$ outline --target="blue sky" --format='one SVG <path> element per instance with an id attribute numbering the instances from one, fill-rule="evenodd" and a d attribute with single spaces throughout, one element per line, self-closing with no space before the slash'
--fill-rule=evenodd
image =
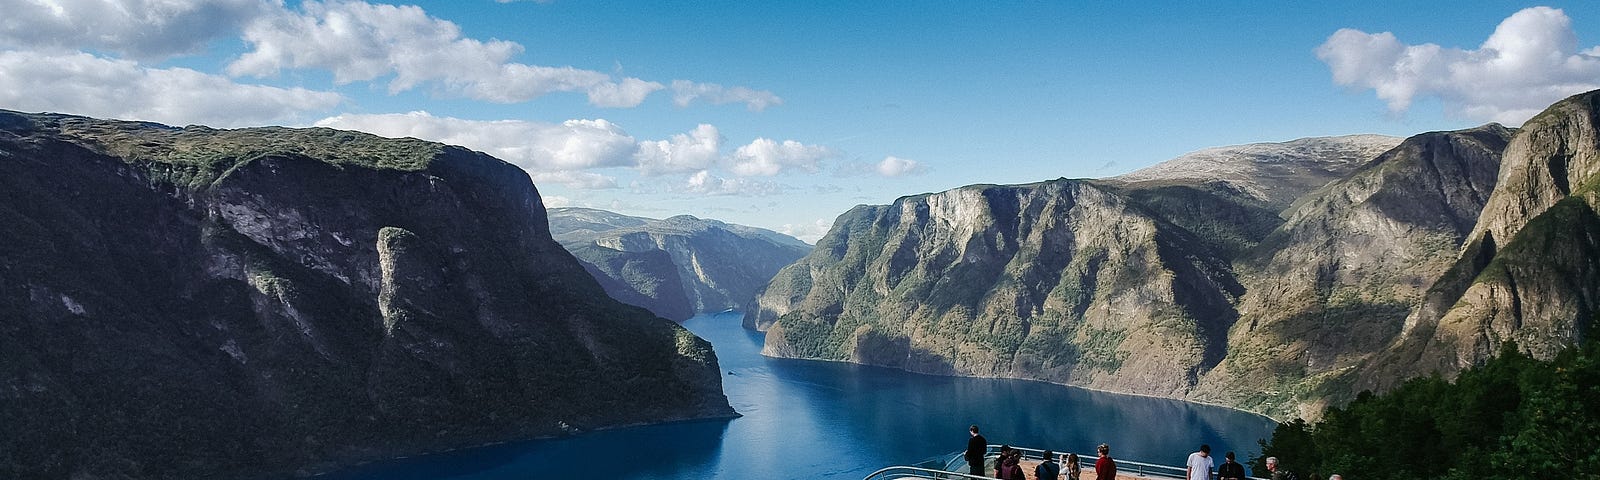
<path id="1" fill-rule="evenodd" d="M 748 2 L 431 1 L 414 3 L 137 0 L 52 2 L 2 0 L 11 14 L 0 25 L 0 108 L 226 126 L 315 124 L 456 143 L 498 155 L 527 169 L 551 205 L 591 206 L 655 218 L 684 213 L 781 230 L 814 241 L 835 216 L 854 205 L 977 183 L 1017 183 L 1064 177 L 1100 177 L 1120 174 L 1204 147 L 1350 133 L 1405 135 L 1499 121 L 1514 125 L 1551 100 L 1600 86 L 1600 8 L 1584 3 L 1449 2 Z"/>

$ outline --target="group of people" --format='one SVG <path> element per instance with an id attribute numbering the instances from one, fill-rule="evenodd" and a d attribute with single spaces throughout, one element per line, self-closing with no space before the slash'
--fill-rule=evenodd
<path id="1" fill-rule="evenodd" d="M 1044 450 L 1041 463 L 1034 467 L 1033 480 L 1058 480 L 1063 473 L 1068 480 L 1081 480 L 1082 470 L 1082 462 L 1077 454 L 1070 453 L 1060 456 L 1060 463 L 1056 463 L 1057 457 L 1053 451 Z M 992 477 L 1003 480 L 1029 480 L 1021 465 L 1022 451 L 1003 444 L 996 462 Z M 983 477 L 988 443 L 982 435 L 977 425 L 973 425 L 969 427 L 970 438 L 964 457 L 970 467 L 970 475 Z M 1111 458 L 1108 444 L 1100 444 L 1097 449 L 1099 457 L 1095 464 L 1096 480 L 1111 480 L 1115 478 L 1116 470 L 1115 462 Z"/>
<path id="2" fill-rule="evenodd" d="M 1216 466 L 1210 452 L 1210 445 L 1203 445 L 1186 460 L 1186 480 L 1210 480 L 1214 470 L 1218 480 L 1244 480 L 1249 478 L 1243 465 L 1236 461 L 1234 452 L 1226 452 L 1224 463 Z M 1054 452 L 1047 450 L 1042 453 L 1042 461 L 1034 469 L 1032 480 L 1059 480 L 1064 472 L 1067 480 L 1081 480 L 1082 466 L 1078 455 L 1070 453 L 1061 456 L 1059 465 Z M 1002 480 L 1030 480 L 1021 467 L 1022 451 L 1003 444 L 995 463 L 992 477 Z M 969 429 L 969 441 L 964 456 L 969 465 L 970 475 L 982 477 L 985 473 L 986 456 L 988 441 L 981 435 L 978 425 L 971 425 Z M 1097 448 L 1098 458 L 1095 462 L 1095 480 L 1114 480 L 1116 476 L 1116 462 L 1111 458 L 1109 445 L 1101 444 Z M 1271 480 L 1299 480 L 1296 476 L 1281 468 L 1279 461 L 1275 456 L 1265 459 L 1266 467 L 1271 473 Z M 1343 480 L 1341 475 L 1334 474 L 1328 480 Z"/>

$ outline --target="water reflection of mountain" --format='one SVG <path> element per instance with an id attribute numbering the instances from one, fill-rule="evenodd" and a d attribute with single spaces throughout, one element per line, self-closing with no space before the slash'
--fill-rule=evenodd
<path id="1" fill-rule="evenodd" d="M 1219 451 L 1234 450 L 1247 457 L 1255 453 L 1257 439 L 1271 433 L 1272 423 L 1263 417 L 1237 411 L 1170 400 L 1103 393 L 1030 381 L 926 376 L 870 366 L 760 357 L 761 334 L 739 328 L 739 313 L 699 316 L 684 325 L 714 344 L 724 371 L 724 386 L 731 404 L 744 416 L 730 421 L 671 424 L 594 433 L 566 439 L 523 443 L 399 461 L 333 477 L 337 480 L 432 479 L 618 478 L 623 479 L 710 478 L 825 478 L 854 480 L 886 465 L 917 463 L 937 454 L 952 453 L 964 446 L 966 425 L 979 423 L 989 441 L 1088 452 L 1100 442 L 1111 443 L 1118 458 L 1176 465 L 1202 441 Z"/>

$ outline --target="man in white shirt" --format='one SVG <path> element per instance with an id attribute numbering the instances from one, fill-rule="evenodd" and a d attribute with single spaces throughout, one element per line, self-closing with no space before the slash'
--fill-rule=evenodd
<path id="1" fill-rule="evenodd" d="M 1210 480 L 1211 472 L 1213 465 L 1213 460 L 1209 456 L 1210 449 L 1209 445 L 1202 444 L 1197 452 L 1192 453 L 1188 458 L 1187 463 L 1187 471 L 1186 478 L 1189 480 Z"/>

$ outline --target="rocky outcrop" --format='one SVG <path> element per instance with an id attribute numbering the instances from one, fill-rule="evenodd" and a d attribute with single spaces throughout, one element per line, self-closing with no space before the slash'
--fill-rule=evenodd
<path id="1" fill-rule="evenodd" d="M 539 195 L 522 170 L 477 152 L 409 139 L 395 140 L 336 130 L 271 128 L 226 130 L 0 112 L 0 249 L 0 474 L 7 478 L 209 478 L 304 473 L 354 462 L 620 425 L 731 415 L 710 345 L 674 324 L 612 300 L 550 236 Z"/>
<path id="2" fill-rule="evenodd" d="M 983 185 L 900 199 L 890 206 L 860 206 L 841 216 L 811 255 L 780 272 L 747 313 L 747 323 L 767 331 L 764 354 L 857 362 L 927 373 L 1030 378 L 1136 393 L 1181 397 L 1204 371 L 1221 359 L 1232 318 L 1230 301 L 1241 291 L 1224 262 L 1190 247 L 1197 242 L 1187 231 L 1150 214 L 1109 189 L 1087 181 L 1065 180 L 1014 186 Z"/>
<path id="3" fill-rule="evenodd" d="M 1352 397 L 1347 377 L 1355 366 L 1383 349 L 1398 334 L 1407 315 L 1433 281 L 1449 269 L 1483 205 L 1494 190 L 1501 154 L 1513 132 L 1494 124 L 1470 130 L 1426 133 L 1409 138 L 1352 174 L 1300 199 L 1285 215 L 1286 221 L 1233 264 L 1246 291 L 1238 303 L 1239 321 L 1231 332 L 1227 358 L 1192 392 L 1191 398 L 1241 407 L 1282 417 L 1315 417 L 1329 401 L 1339 403 Z"/>
<path id="4" fill-rule="evenodd" d="M 1207 150 L 1132 174 L 1103 180 L 1065 180 L 1018 186 L 975 186 L 899 200 L 892 206 L 859 207 L 842 216 L 812 254 L 779 274 L 748 310 L 747 322 L 768 332 L 766 354 L 860 362 L 932 373 L 1031 378 L 1103 389 L 1222 403 L 1282 417 L 1319 414 L 1321 406 L 1353 396 L 1353 372 L 1384 350 L 1402 329 L 1408 311 L 1451 265 L 1495 187 L 1501 154 L 1513 132 L 1495 124 L 1469 130 L 1423 134 L 1404 140 L 1375 136 L 1332 137 Z"/>
<path id="5" fill-rule="evenodd" d="M 1379 135 L 1349 135 L 1345 136 L 1304 138 L 1285 142 L 1263 143 L 1218 147 L 1192 152 L 1141 170 L 1106 179 L 1107 183 L 1146 188 L 1168 185 L 1189 186 L 1203 186 L 1231 192 L 1261 203 L 1277 211 L 1284 210 L 1300 197 L 1347 175 L 1400 143 L 1401 138 Z"/>
<path id="6" fill-rule="evenodd" d="M 1515 341 L 1522 350 L 1539 358 L 1549 358 L 1564 347 L 1584 340 L 1600 306 L 1600 219 L 1595 212 L 1600 193 L 1600 92 L 1590 92 L 1560 101 L 1526 123 L 1507 147 L 1496 190 L 1487 202 L 1454 266 L 1429 291 L 1426 298 L 1407 318 L 1401 335 L 1385 353 L 1364 366 L 1359 386 L 1382 389 L 1415 372 L 1439 371 L 1448 375 L 1485 360 L 1508 341 Z"/>
<path id="7" fill-rule="evenodd" d="M 551 229 L 556 239 L 578 257 L 612 297 L 622 302 L 646 308 L 662 317 L 680 321 L 700 312 L 712 312 L 741 307 L 782 268 L 807 254 L 812 247 L 797 239 L 767 230 L 683 215 L 660 219 L 627 216 L 601 210 L 569 207 L 549 209 Z"/>

